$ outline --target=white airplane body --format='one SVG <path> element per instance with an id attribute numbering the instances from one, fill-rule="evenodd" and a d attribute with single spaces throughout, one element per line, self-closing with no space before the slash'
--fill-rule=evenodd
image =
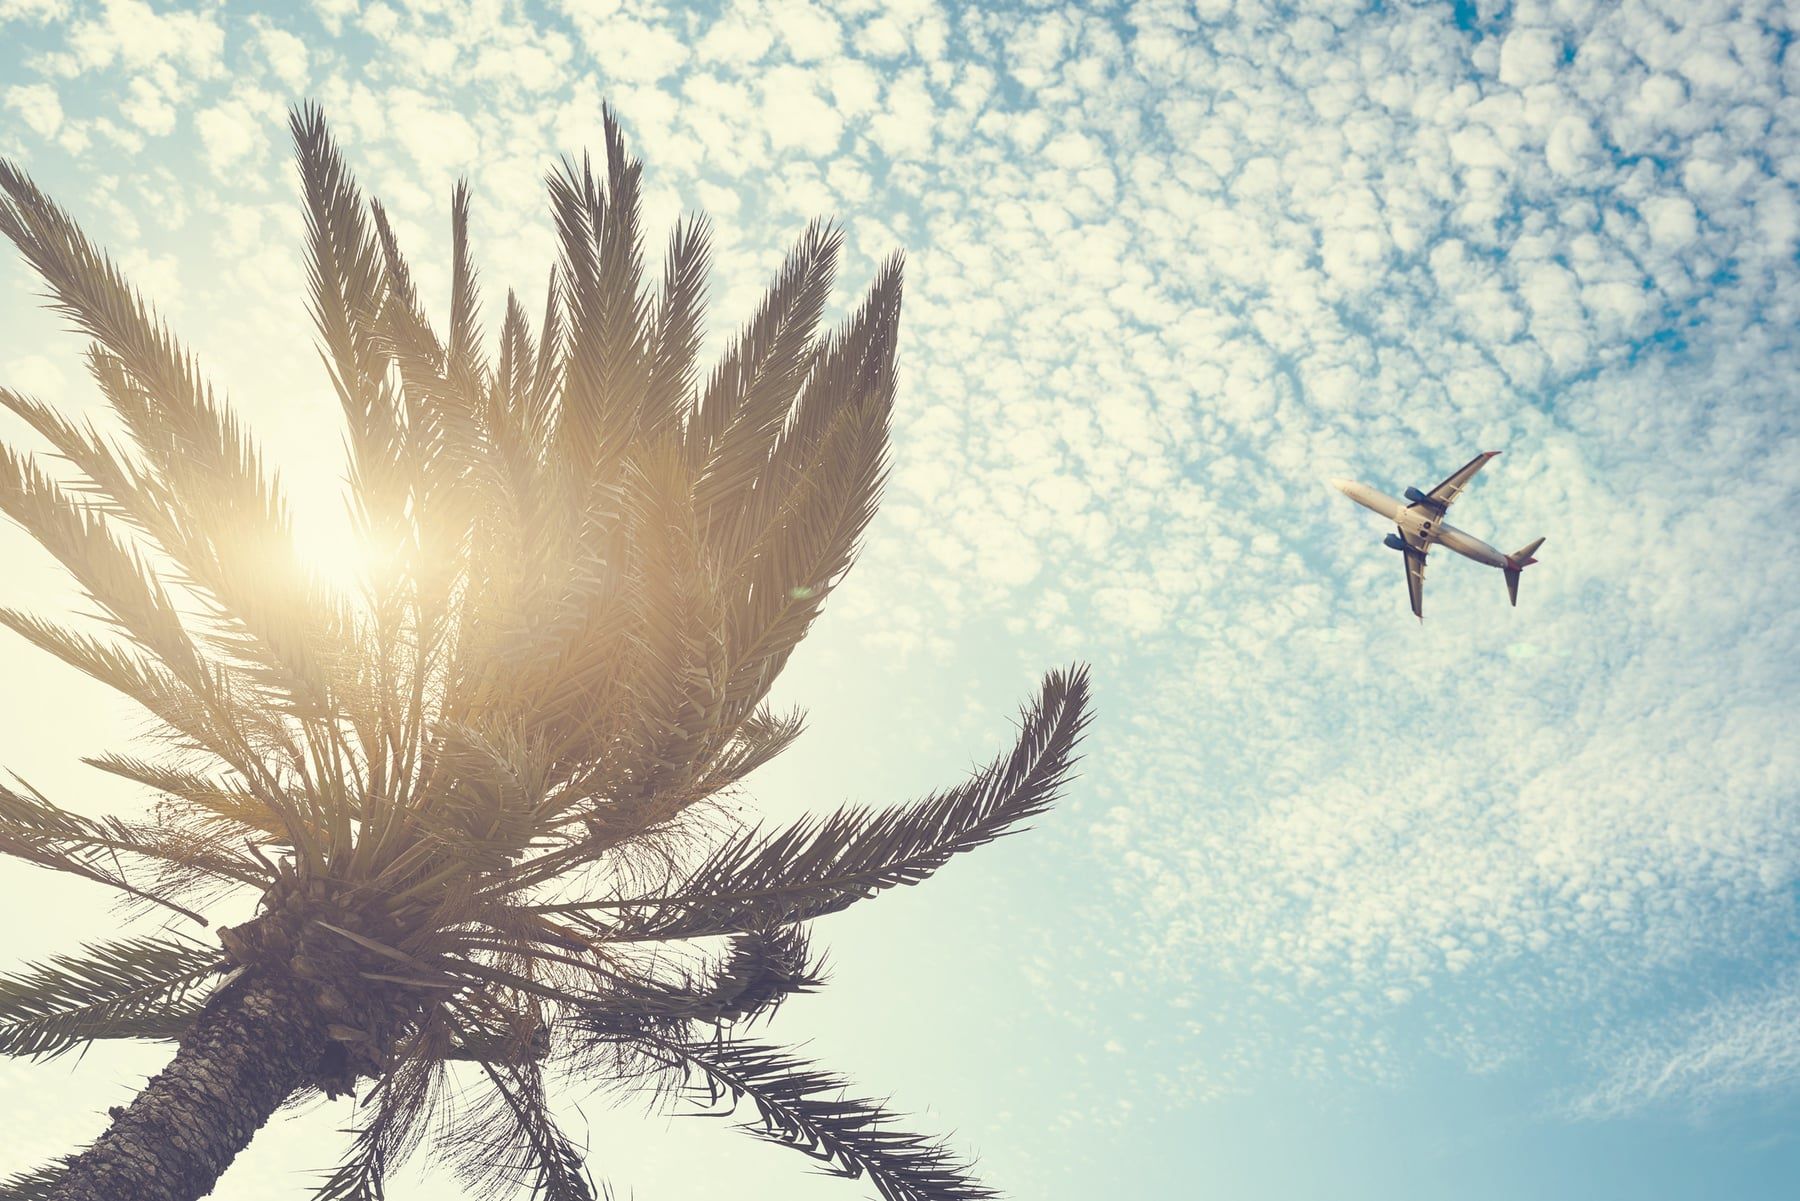
<path id="1" fill-rule="evenodd" d="M 1395 523 L 1399 532 L 1384 539 L 1385 545 L 1403 552 L 1412 611 L 1422 621 L 1422 592 L 1426 557 L 1431 545 L 1441 545 L 1464 556 L 1504 571 L 1511 603 L 1516 606 L 1519 575 L 1525 567 L 1537 562 L 1532 556 L 1544 541 L 1542 537 L 1509 555 L 1442 520 L 1448 508 L 1485 464 L 1501 452 L 1481 453 L 1426 494 L 1409 487 L 1400 500 L 1367 485 L 1340 477 L 1329 481 L 1356 502 Z"/>

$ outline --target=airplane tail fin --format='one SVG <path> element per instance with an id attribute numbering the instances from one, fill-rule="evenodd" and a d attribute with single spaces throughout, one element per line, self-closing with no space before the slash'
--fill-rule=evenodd
<path id="1" fill-rule="evenodd" d="M 1516 608 L 1519 577 L 1524 568 L 1537 562 L 1533 556 L 1545 540 L 1541 537 L 1506 557 L 1506 565 L 1503 569 L 1511 603 Z"/>

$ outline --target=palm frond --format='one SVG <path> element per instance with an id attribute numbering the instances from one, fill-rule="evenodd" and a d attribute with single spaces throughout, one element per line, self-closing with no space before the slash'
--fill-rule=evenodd
<path id="1" fill-rule="evenodd" d="M 500 1185 L 530 1188 L 533 1201 L 594 1201 L 594 1191 L 579 1149 L 561 1130 L 550 1113 L 543 1091 L 541 1067 L 535 1062 L 506 1064 L 476 1060 L 492 1087 L 453 1131 L 445 1149 L 465 1187 L 477 1192 Z"/>
<path id="2" fill-rule="evenodd" d="M 147 462 L 153 479 L 179 510 L 180 523 L 156 533 L 162 548 L 180 564 L 194 585 L 216 600 L 216 616 L 243 634 L 243 645 L 278 685 L 292 691 L 296 703 L 317 708 L 330 688 L 329 653 L 342 644 L 343 617 L 301 567 L 282 498 L 259 453 L 231 410 L 201 378 L 197 365 L 106 255 L 95 248 L 75 222 L 10 161 L 0 160 L 0 229 L 47 284 L 52 306 L 103 349 L 91 357 L 98 381 Z"/>
<path id="3" fill-rule="evenodd" d="M 680 430 L 695 382 L 695 359 L 701 343 L 701 324 L 704 315 L 706 278 L 710 257 L 708 225 L 703 218 L 689 218 L 676 227 L 667 253 L 661 290 L 658 296 L 648 374 L 642 408 L 644 437 L 652 440 L 666 433 Z"/>
<path id="4" fill-rule="evenodd" d="M 922 882 L 953 856 L 993 841 L 1049 807 L 1073 766 L 1075 750 L 1087 721 L 1088 681 L 1086 667 L 1052 672 L 1045 679 L 1039 700 L 1024 711 L 1017 745 L 962 785 L 907 806 L 876 813 L 860 808 L 843 808 L 822 820 L 808 819 L 774 835 L 753 829 L 720 848 L 669 895 L 614 901 L 541 905 L 539 912 L 603 911 L 607 920 L 594 922 L 601 937 L 623 941 L 701 937 L 749 930 L 823 916 L 892 886 Z"/>
<path id="5" fill-rule="evenodd" d="M 709 569 L 692 501 L 687 465 L 674 445 L 666 445 L 638 456 L 623 474 L 622 499 L 635 561 L 626 581 L 635 634 L 629 647 L 635 662 L 624 668 L 639 680 L 629 773 L 632 791 L 639 797 L 687 792 L 694 771 L 710 758 L 710 744 L 719 734 L 717 718 L 728 671 L 724 613 L 717 581 Z"/>
<path id="6" fill-rule="evenodd" d="M 417 623 L 414 673 L 426 670 L 424 661 L 435 650 L 461 560 L 456 546 L 466 533 L 466 511 L 456 503 L 469 486 L 484 482 L 473 470 L 483 458 L 478 420 L 482 383 L 475 373 L 478 355 L 474 345 L 461 346 L 456 365 L 421 308 L 409 268 L 379 201 L 370 204 L 386 263 L 388 292 L 380 322 L 384 343 L 391 351 L 401 379 L 398 445 L 392 479 L 379 497 L 381 504 L 399 506 L 380 515 L 389 525 L 375 528 L 376 543 L 396 562 L 393 584 L 409 587 Z M 453 192 L 453 234 L 455 249 L 453 320 L 462 322 L 461 337 L 474 338 L 474 281 L 466 244 L 468 191 L 462 183 Z M 373 495 L 366 507 L 375 512 Z"/>
<path id="7" fill-rule="evenodd" d="M 81 427 L 37 399 L 0 387 L 0 403 L 23 419 L 81 474 L 65 486 L 107 517 L 117 519 L 154 538 L 158 529 L 168 529 L 177 519 L 149 480 L 141 463 L 131 454 L 102 436 L 91 422 Z"/>
<path id="8" fill-rule="evenodd" d="M 249 687 L 197 646 L 160 578 L 139 552 L 116 537 L 101 507 L 74 500 L 33 465 L 0 446 L 0 510 L 12 518 L 64 565 L 110 626 L 129 638 L 130 650 L 109 649 L 92 639 L 10 611 L 0 614 L 0 620 L 36 644 L 140 702 L 167 725 L 241 767 L 255 758 L 251 740 L 268 735 L 274 727 L 265 713 L 242 707 L 233 694 Z"/>
<path id="9" fill-rule="evenodd" d="M 674 981 L 639 981 L 625 976 L 605 991 L 604 1005 L 584 1007 L 580 1024 L 591 1033 L 610 1031 L 623 1037 L 644 1029 L 670 1029 L 670 1023 L 697 1023 L 716 1027 L 771 1017 L 787 997 L 816 990 L 824 981 L 822 965 L 812 958 L 804 927 L 790 926 L 732 937 L 726 956 L 698 971 L 684 972 Z"/>
<path id="10" fill-rule="evenodd" d="M 137 938 L 86 946 L 77 954 L 56 957 L 0 977 L 0 1054 L 49 1060 L 100 1038 L 177 1038 L 204 1002 L 205 984 L 223 962 L 219 949 L 182 938 Z"/>
<path id="11" fill-rule="evenodd" d="M 770 448 L 756 487 L 714 521 L 712 536 L 734 593 L 729 644 L 734 668 L 728 687 L 727 721 L 734 720 L 760 703 L 854 557 L 862 534 L 873 516 L 885 474 L 889 424 L 894 394 L 902 263 L 896 255 L 879 272 L 857 314 L 817 352 L 791 419 Z"/>
<path id="12" fill-rule="evenodd" d="M 843 234 L 829 224 L 814 221 L 802 233 L 747 326 L 713 372 L 686 426 L 685 445 L 706 484 L 698 497 L 704 508 L 716 508 L 720 520 L 727 516 L 732 499 L 755 481 L 755 465 L 766 453 L 784 423 L 807 362 L 813 337 L 832 285 Z"/>
<path id="13" fill-rule="evenodd" d="M 548 453 L 553 425 L 552 414 L 553 398 L 559 394 L 566 377 L 567 332 L 561 303 L 562 287 L 557 270 L 552 266 L 546 291 L 545 311 L 540 333 L 528 402 L 523 411 L 526 427 L 533 432 L 535 443 Z"/>
<path id="14" fill-rule="evenodd" d="M 536 371 L 536 345 L 531 333 L 530 320 L 516 294 L 509 289 L 500 334 L 500 355 L 494 380 L 500 391 L 496 415 L 502 420 L 513 418 L 525 405 Z"/>
<path id="15" fill-rule="evenodd" d="M 103 514 L 75 501 L 31 464 L 0 446 L 0 512 L 4 512 L 60 561 L 111 621 L 197 693 L 208 691 L 209 681 L 198 652 L 155 571 L 113 535 Z"/>
<path id="16" fill-rule="evenodd" d="M 135 884 L 127 878 L 119 861 L 120 852 L 160 859 L 161 851 L 137 838 L 125 823 L 84 818 L 59 808 L 32 789 L 29 797 L 0 785 L 0 854 L 107 885 L 127 895 L 169 909 L 205 926 L 206 918 L 154 889 Z"/>
<path id="17" fill-rule="evenodd" d="M 42 1166 L 15 1173 L 0 1181 L 0 1201 L 51 1201 L 67 1170 L 68 1158 L 60 1158 Z"/>
<path id="18" fill-rule="evenodd" d="M 397 401 L 387 380 L 390 353 L 378 334 L 386 292 L 381 246 L 369 229 L 363 200 L 317 105 L 306 104 L 292 112 L 290 123 L 306 207 L 309 307 L 324 346 L 328 370 L 345 413 L 358 495 L 391 496 L 401 443 Z"/>
<path id="19" fill-rule="evenodd" d="M 215 828 L 221 833 L 242 837 L 264 836 L 281 842 L 287 838 L 287 830 L 265 800 L 242 783 L 170 764 L 151 762 L 136 756 L 108 753 L 83 758 L 83 762 L 105 772 L 147 786 L 179 801 L 184 808 L 182 817 L 204 813 L 201 828 Z"/>
<path id="20" fill-rule="evenodd" d="M 447 352 L 447 373 L 465 387 L 472 387 L 486 371 L 486 365 L 480 347 L 478 275 L 471 258 L 468 239 L 469 189 L 466 181 L 459 181 L 452 195 L 452 301 Z"/>
<path id="21" fill-rule="evenodd" d="M 450 1030 L 442 1007 L 434 1008 L 395 1056 L 396 1061 L 362 1105 L 373 1111 L 357 1130 L 351 1148 L 342 1161 L 322 1180 L 313 1201 L 383 1201 L 387 1174 L 405 1160 L 418 1143 L 444 1077 L 444 1063 L 450 1052 Z"/>
<path id="22" fill-rule="evenodd" d="M 886 477 L 903 267 L 890 258 L 844 323 L 821 329 L 844 237 L 824 221 L 805 228 L 746 326 L 710 371 L 698 370 L 710 243 L 703 218 L 678 223 L 656 276 L 647 275 L 640 216 L 641 170 L 609 108 L 603 162 L 566 160 L 547 182 L 560 251 L 537 330 L 510 293 L 486 349 L 466 181 L 451 193 L 449 319 L 435 329 L 386 210 L 360 189 L 316 105 L 290 118 L 304 201 L 309 315 L 346 423 L 353 520 L 385 568 L 341 595 L 299 562 L 280 485 L 229 404 L 110 258 L 15 165 L 0 160 L 0 228 L 46 282 L 50 305 L 92 341 L 86 366 L 123 431 L 102 430 L 12 391 L 0 396 L 70 467 L 66 472 L 0 447 L 0 507 L 65 565 L 105 628 L 70 627 L 0 608 L 0 624 L 133 699 L 155 718 L 156 752 L 99 754 L 86 762 L 153 791 L 154 821 L 80 817 L 20 784 L 0 789 L 0 853 L 86 878 L 197 919 L 204 893 L 248 886 L 262 894 L 254 916 L 221 932 L 224 952 L 165 937 L 110 942 L 0 976 L 0 1053 L 54 1057 L 97 1037 L 175 1037 L 210 999 L 220 962 L 283 980 L 330 1040 L 297 1094 L 338 1096 L 373 1078 L 345 1157 L 318 1182 L 321 1201 L 381 1201 L 389 1175 L 430 1131 L 472 1189 L 523 1187 L 545 1201 L 594 1201 L 581 1150 L 554 1122 L 544 1073 L 573 1065 L 758 1110 L 760 1132 L 848 1175 L 867 1174 L 890 1201 L 964 1201 L 989 1196 L 945 1145 L 902 1132 L 882 1105 L 845 1097 L 843 1080 L 777 1048 L 727 1038 L 823 980 L 802 923 L 889 888 L 926 879 L 954 856 L 1014 831 L 1049 805 L 1068 777 L 1087 716 L 1086 668 L 1051 673 L 1011 749 L 957 787 L 884 812 L 853 806 L 785 828 L 744 828 L 724 801 L 801 733 L 803 716 L 769 709 L 769 690 L 855 557 Z M 60 1164 L 0 1185 L 0 1200 L 47 1195 Z"/>
<path id="23" fill-rule="evenodd" d="M 211 752 L 234 764 L 245 762 L 242 746 L 232 734 L 215 727 L 205 705 L 175 677 L 150 658 L 128 647 L 101 641 L 91 635 L 9 609 L 0 609 L 0 623 L 81 672 L 134 700 L 166 726 L 169 732 L 183 736 L 191 746 Z"/>
<path id="24" fill-rule="evenodd" d="M 342 1162 L 324 1177 L 313 1195 L 313 1201 L 384 1201 L 388 1167 L 379 1140 L 363 1138 L 360 1134 Z"/>
<path id="25" fill-rule="evenodd" d="M 684 1065 L 700 1077 L 689 1082 L 689 1096 L 713 1113 L 729 1114 L 745 1099 L 755 1107 L 758 1121 L 740 1125 L 764 1140 L 801 1151 L 834 1175 L 868 1179 L 886 1201 L 982 1201 L 999 1195 L 973 1178 L 973 1163 L 955 1153 L 944 1141 L 908 1133 L 896 1127 L 900 1119 L 877 1101 L 847 1096 L 847 1080 L 774 1045 L 721 1039 L 696 1041 L 651 1036 L 652 1051 Z"/>
<path id="26" fill-rule="evenodd" d="M 756 710 L 738 726 L 730 741 L 709 767 L 700 784 L 700 791 L 709 795 L 731 788 L 787 749 L 805 730 L 805 712 L 798 708 L 779 714 L 763 706 Z"/>
<path id="27" fill-rule="evenodd" d="M 639 433 L 648 363 L 649 303 L 642 285 L 643 257 L 639 221 L 641 164 L 626 153 L 620 126 L 609 108 L 602 114 L 607 156 L 605 185 L 596 179 L 591 164 L 584 160 L 579 170 L 569 161 L 547 181 L 563 252 L 559 271 L 569 320 L 569 339 L 558 439 L 564 467 L 577 479 L 606 479 L 619 453 Z"/>

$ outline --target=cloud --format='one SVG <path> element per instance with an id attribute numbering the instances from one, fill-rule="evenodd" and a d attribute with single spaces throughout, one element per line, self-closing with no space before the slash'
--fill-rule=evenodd
<path id="1" fill-rule="evenodd" d="M 208 164 L 215 175 L 223 177 L 239 168 L 246 158 L 260 158 L 269 148 L 268 129 L 271 123 L 269 109 L 279 113 L 279 106 L 255 97 L 241 96 L 201 111 L 195 118 L 195 126 L 205 148 Z"/>
<path id="2" fill-rule="evenodd" d="M 839 23 L 829 10 L 803 0 L 780 0 L 772 9 L 769 19 L 795 60 L 802 63 L 824 60 L 834 57 L 841 49 L 842 39 Z"/>
<path id="3" fill-rule="evenodd" d="M 1649 198 L 1639 206 L 1651 239 L 1658 249 L 1666 251 L 1679 251 L 1693 244 L 1698 231 L 1696 211 L 1693 203 L 1683 196 L 1667 195 Z"/>
<path id="4" fill-rule="evenodd" d="M 172 255 L 157 255 L 138 248 L 119 255 L 120 266 L 133 284 L 147 296 L 154 296 L 160 312 L 178 311 L 182 303 L 182 270 L 180 262 Z"/>
<path id="5" fill-rule="evenodd" d="M 128 100 L 121 110 L 126 119 L 150 136 L 165 136 L 174 131 L 178 107 L 189 90 L 170 64 L 161 61 L 129 82 L 127 92 Z"/>
<path id="6" fill-rule="evenodd" d="M 129 70 L 141 70 L 159 63 L 175 63 L 191 75 L 208 78 L 217 76 L 221 69 L 225 35 L 214 14 L 201 12 L 158 12 L 142 0 L 103 0 L 98 16 L 74 21 L 67 35 L 68 54 L 57 63 L 69 74 L 99 71 L 118 65 Z"/>
<path id="7" fill-rule="evenodd" d="M 270 27 L 259 31 L 259 42 L 271 69 L 284 86 L 296 93 L 304 89 L 308 76 L 309 55 L 304 41 L 289 31 Z"/>
<path id="8" fill-rule="evenodd" d="M 25 394 L 55 403 L 59 400 L 67 384 L 66 374 L 52 359 L 40 354 L 30 354 L 7 361 L 4 366 L 5 385 Z"/>
<path id="9" fill-rule="evenodd" d="M 1600 1079 L 1587 1090 L 1568 1099 L 1563 1108 L 1574 1117 L 1594 1119 L 1617 1118 L 1655 1108 L 1697 1113 L 1748 1095 L 1790 1090 L 1800 1082 L 1800 975 L 1789 969 L 1773 985 L 1751 988 L 1675 1019 L 1662 1018 L 1651 1024 L 1642 1023 L 1603 1041 L 1590 1055 Z"/>
<path id="10" fill-rule="evenodd" d="M 41 137 L 48 138 L 55 134 L 63 122 L 63 112 L 56 89 L 48 84 L 15 85 L 5 90 L 4 103 L 6 108 L 19 114 L 20 119 Z"/>
<path id="11" fill-rule="evenodd" d="M 1501 83 L 1517 87 L 1546 82 L 1555 76 L 1562 52 L 1558 37 L 1552 30 L 1537 28 L 1517 28 L 1507 35 L 1500 50 L 1498 78 Z"/>
<path id="12" fill-rule="evenodd" d="M 888 84 L 883 97 L 881 111 L 870 123 L 870 139 L 886 154 L 894 158 L 917 158 L 926 154 L 933 145 L 932 131 L 936 114 L 934 98 L 921 72 L 912 70 L 903 73 Z"/>
<path id="13" fill-rule="evenodd" d="M 0 21 L 28 21 L 44 23 L 66 17 L 69 11 L 68 0 L 0 0 Z"/>
<path id="14" fill-rule="evenodd" d="M 909 42 L 902 27 L 889 17 L 883 16 L 862 26 L 856 35 L 855 42 L 857 49 L 864 54 L 877 60 L 895 58 L 904 55 L 909 48 Z"/>
<path id="15" fill-rule="evenodd" d="M 391 201 L 408 246 L 441 246 L 442 194 L 452 172 L 475 175 L 478 244 L 495 273 L 537 271 L 546 258 L 539 175 L 554 152 L 594 146 L 601 100 L 617 100 L 666 209 L 702 205 L 718 217 L 714 326 L 744 319 L 799 220 L 835 208 L 849 231 L 845 294 L 897 243 L 910 256 L 894 474 L 862 561 L 831 610 L 870 650 L 953 664 L 967 652 L 1090 655 L 1114 681 L 1063 869 L 1106 882 L 1091 944 L 1063 948 L 1096 978 L 1126 963 L 1136 989 L 1217 1010 L 1213 1060 L 1183 1057 L 1195 1089 L 1269 1065 L 1271 1015 L 1301 1015 L 1291 1061 L 1359 1069 L 1404 1020 L 1491 1029 L 1576 1013 L 1611 988 L 1654 1010 L 1664 975 L 1753 957 L 1785 928 L 1798 764 L 1781 718 L 1796 702 L 1792 416 L 1799 223 L 1794 57 L 1757 13 L 1647 5 L 1516 5 L 1476 38 L 1443 5 L 1291 12 L 1262 5 L 1134 3 L 1115 17 L 908 5 L 792 6 L 743 2 L 710 16 L 648 3 L 609 10 L 329 5 L 255 26 L 223 8 L 175 18 L 116 2 L 45 38 L 47 71 L 87 71 L 124 112 L 80 121 L 78 135 L 133 149 L 195 114 L 196 146 L 156 145 L 157 162 L 214 170 L 208 212 L 234 247 L 278 227 L 228 210 L 284 189 L 239 79 L 303 81 L 323 96 L 365 183 Z M 1550 536 L 1512 611 L 1497 574 L 1440 553 L 1430 565 L 1425 626 L 1413 624 L 1384 531 L 1319 483 L 1332 473 L 1424 487 L 1487 447 L 1507 450 L 1459 504 L 1455 521 L 1507 547 Z M 230 278 L 182 256 L 189 303 L 230 307 Z M 69 136 L 38 107 L 43 85 L 20 86 L 6 101 L 37 132 Z M 123 172 L 122 208 L 156 212 L 136 172 Z M 1744 1058 L 1784 1063 L 1773 1018 Z M 75 189 L 92 171 L 55 149 L 46 160 Z"/>
<path id="16" fill-rule="evenodd" d="M 688 58 L 690 53 L 685 42 L 677 33 L 657 25 L 614 14 L 603 17 L 589 5 L 565 2 L 562 6 L 572 21 L 586 49 L 608 77 L 631 83 L 652 83 L 673 74 Z"/>
<path id="17" fill-rule="evenodd" d="M 360 0 L 312 0 L 312 8 L 318 15 L 326 31 L 334 37 L 341 33 L 344 20 L 358 11 Z"/>
<path id="18" fill-rule="evenodd" d="M 442 188 L 442 178 L 453 170 L 469 164 L 475 157 L 479 147 L 478 133 L 468 119 L 438 98 L 412 89 L 392 89 L 384 97 L 391 134 L 418 167 L 422 182 Z"/>
<path id="19" fill-rule="evenodd" d="M 811 74 L 793 67 L 771 69 L 761 83 L 761 114 L 766 124 L 771 143 L 777 151 L 795 149 L 820 157 L 830 155 L 837 145 L 843 131 L 843 122 L 836 108 L 815 91 Z"/>

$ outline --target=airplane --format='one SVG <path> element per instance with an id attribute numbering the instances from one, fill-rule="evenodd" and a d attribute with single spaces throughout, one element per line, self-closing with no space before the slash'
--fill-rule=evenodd
<path id="1" fill-rule="evenodd" d="M 1403 552 L 1412 611 L 1422 621 L 1422 595 L 1426 557 L 1431 546 L 1438 543 L 1473 560 L 1503 570 L 1511 602 L 1516 608 L 1519 577 L 1524 568 L 1538 561 L 1533 556 L 1545 539 L 1540 537 L 1509 556 L 1442 520 L 1447 510 L 1486 463 L 1501 452 L 1495 451 L 1479 454 L 1426 494 L 1411 486 L 1404 491 L 1405 500 L 1396 499 L 1366 485 L 1342 477 L 1328 481 L 1359 504 L 1396 523 L 1399 531 L 1384 538 L 1384 546 Z"/>

